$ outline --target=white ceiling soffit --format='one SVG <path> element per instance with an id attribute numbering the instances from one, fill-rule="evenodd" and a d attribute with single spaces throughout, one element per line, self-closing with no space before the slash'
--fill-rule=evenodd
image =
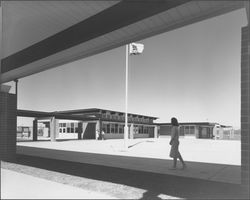
<path id="1" fill-rule="evenodd" d="M 118 47 L 130 42 L 139 40 L 164 32 L 188 25 L 189 24 L 222 14 L 244 7 L 244 1 L 205 1 L 192 1 L 153 16 L 111 32 L 90 40 L 47 57 L 2 74 L 2 82 L 6 82 L 14 79 L 15 78 L 19 78 L 52 68 L 72 61 L 90 56 L 114 48 Z M 56 20 L 50 23 L 45 20 L 49 25 L 47 26 L 54 27 L 50 24 L 58 24 Z M 77 13 L 75 11 L 73 19 L 79 19 L 80 17 L 76 17 Z M 67 25 L 61 21 L 60 28 Z M 102 6 L 110 7 L 110 4 L 104 4 Z M 59 20 L 57 17 L 53 16 L 53 18 Z M 65 9 L 69 12 L 68 8 L 60 8 Z M 46 32 L 40 35 L 45 36 Z M 51 31 L 49 27 L 47 31 Z M 69 19 L 64 21 L 70 21 Z M 72 19 L 72 21 L 77 22 Z"/>

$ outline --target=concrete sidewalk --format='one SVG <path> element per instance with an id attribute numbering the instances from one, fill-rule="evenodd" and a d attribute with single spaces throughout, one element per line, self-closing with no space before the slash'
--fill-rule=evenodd
<path id="1" fill-rule="evenodd" d="M 62 184 L 55 182 L 20 173 L 9 170 L 3 169 L 1 167 L 1 199 L 117 199 L 104 193 L 90 191 L 71 186 Z"/>
<path id="2" fill-rule="evenodd" d="M 220 164 L 190 161 L 187 161 L 188 168 L 185 170 L 172 170 L 168 169 L 172 166 L 172 160 L 167 159 L 168 157 L 168 151 L 162 151 L 163 146 L 167 146 L 167 139 L 160 139 L 156 141 L 147 139 L 141 139 L 139 140 L 135 140 L 130 144 L 130 148 L 124 152 L 122 146 L 123 142 L 122 140 L 96 141 L 72 141 L 50 142 L 30 142 L 18 143 L 17 152 L 19 154 L 49 158 L 75 162 L 92 164 L 108 166 L 156 173 L 187 177 L 228 183 L 239 184 L 241 183 L 241 173 L 239 165 L 225 164 Z M 210 156 L 211 152 L 210 150 L 207 154 L 204 151 L 202 157 L 207 157 L 208 161 L 214 158 L 214 160 L 223 159 L 223 157 L 219 158 L 218 155 L 223 155 L 221 141 L 219 142 L 220 149 L 217 156 Z M 217 141 L 207 141 L 212 143 L 208 144 L 208 147 L 215 145 Z M 184 159 L 186 158 L 188 154 L 184 154 Z M 228 154 L 231 152 L 224 152 L 224 154 Z M 201 141 L 204 145 L 206 141 Z M 189 142 L 194 143 L 191 139 Z M 232 144 L 231 142 L 231 149 L 233 149 Z M 183 139 L 181 142 L 185 144 Z M 230 163 L 230 159 L 226 161 Z M 212 152 L 216 150 L 213 148 Z"/>

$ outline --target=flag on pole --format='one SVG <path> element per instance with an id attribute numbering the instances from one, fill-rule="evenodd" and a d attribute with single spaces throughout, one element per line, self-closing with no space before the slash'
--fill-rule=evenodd
<path id="1" fill-rule="evenodd" d="M 142 53 L 144 49 L 144 45 L 139 43 L 130 43 L 129 46 L 129 54 L 132 55 L 137 55 Z"/>

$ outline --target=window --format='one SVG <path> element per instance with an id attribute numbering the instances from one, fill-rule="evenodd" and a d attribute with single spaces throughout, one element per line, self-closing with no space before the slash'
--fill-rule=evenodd
<path id="1" fill-rule="evenodd" d="M 139 134 L 142 134 L 143 132 L 143 126 L 139 126 Z"/>
<path id="2" fill-rule="evenodd" d="M 78 133 L 78 127 L 75 127 L 75 133 Z"/>
<path id="3" fill-rule="evenodd" d="M 115 133 L 118 133 L 118 124 L 115 124 Z"/>
<path id="4" fill-rule="evenodd" d="M 71 128 L 67 127 L 67 133 L 70 133 L 70 129 Z"/>
<path id="5" fill-rule="evenodd" d="M 189 133 L 189 126 L 185 126 L 184 129 L 184 135 L 190 134 Z"/>
<path id="6" fill-rule="evenodd" d="M 119 133 L 124 133 L 124 125 L 119 125 Z"/>
<path id="7" fill-rule="evenodd" d="M 71 123 L 71 128 L 74 128 L 74 123 Z"/>
<path id="8" fill-rule="evenodd" d="M 59 132 L 62 133 L 62 129 L 60 127 Z"/>
<path id="9" fill-rule="evenodd" d="M 29 128 L 25 127 L 23 128 L 23 132 L 29 132 Z"/>
<path id="10" fill-rule="evenodd" d="M 138 126 L 134 125 L 134 131 L 133 129 L 135 135 L 136 134 L 138 133 Z"/>
<path id="11" fill-rule="evenodd" d="M 107 124 L 102 124 L 102 128 L 105 133 L 107 133 Z"/>
<path id="12" fill-rule="evenodd" d="M 74 128 L 71 128 L 71 133 L 74 133 Z"/>
<path id="13" fill-rule="evenodd" d="M 107 132 L 105 133 L 110 133 L 110 124 L 107 124 Z"/>
<path id="14" fill-rule="evenodd" d="M 111 133 L 115 133 L 115 124 L 111 124 Z"/>
<path id="15" fill-rule="evenodd" d="M 195 127 L 194 126 L 190 126 L 190 132 L 189 133 L 194 135 L 195 133 Z"/>

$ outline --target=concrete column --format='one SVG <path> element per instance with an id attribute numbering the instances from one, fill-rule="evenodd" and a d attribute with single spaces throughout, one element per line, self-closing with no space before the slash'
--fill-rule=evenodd
<path id="1" fill-rule="evenodd" d="M 59 124 L 57 119 L 54 118 L 56 117 L 52 117 L 50 121 L 50 133 L 51 141 L 56 141 L 56 139 L 59 135 L 59 126 L 58 126 Z"/>
<path id="2" fill-rule="evenodd" d="M 154 138 L 159 138 L 157 137 L 158 135 L 158 130 L 157 126 L 154 126 Z"/>
<path id="3" fill-rule="evenodd" d="M 242 184 L 246 186 L 247 189 L 248 187 L 248 195 L 249 193 L 249 171 L 250 141 L 250 135 L 249 137 L 250 131 L 250 97 L 250 70 L 249 63 L 250 55 L 249 28 L 249 24 L 247 27 L 243 27 L 241 31 L 241 178 Z"/>
<path id="4" fill-rule="evenodd" d="M 33 141 L 37 141 L 37 137 L 38 129 L 37 119 L 36 119 L 34 120 L 33 121 Z"/>
<path id="5" fill-rule="evenodd" d="M 99 121 L 99 126 L 101 132 L 103 129 L 102 122 L 101 118 Z"/>
<path id="6" fill-rule="evenodd" d="M 194 129 L 195 133 L 195 137 L 198 138 L 199 138 L 199 131 L 197 126 L 195 126 L 195 131 Z"/>
<path id="7" fill-rule="evenodd" d="M 130 139 L 134 139 L 134 124 L 132 123 L 130 127 L 129 136 Z"/>
<path id="8" fill-rule="evenodd" d="M 82 135 L 83 129 L 82 122 L 78 122 L 78 132 L 77 130 L 78 134 L 78 140 L 81 140 L 82 139 Z"/>
<path id="9" fill-rule="evenodd" d="M 98 121 L 96 122 L 95 133 L 95 139 L 97 140 L 100 136 L 101 132 L 100 121 Z"/>
<path id="10" fill-rule="evenodd" d="M 3 160 L 10 161 L 15 160 L 16 156 L 16 142 L 17 122 L 17 102 L 16 95 L 7 93 L 0 92 L 0 159 Z"/>

